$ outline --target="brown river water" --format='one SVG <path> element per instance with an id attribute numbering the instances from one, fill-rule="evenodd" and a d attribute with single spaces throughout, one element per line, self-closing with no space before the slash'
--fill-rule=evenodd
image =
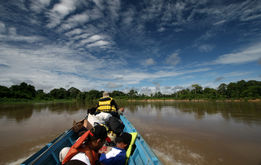
<path id="1" fill-rule="evenodd" d="M 235 164 L 240 165 L 261 165 L 261 103 L 252 103 L 242 102 L 238 103 L 193 102 L 160 102 L 150 103 L 141 102 L 137 103 L 129 103 L 125 105 L 125 114 L 160 159 L 163 164 L 172 165 L 231 165 Z M 47 143 L 72 126 L 73 120 L 81 120 L 86 114 L 86 110 L 90 106 L 73 103 L 61 104 L 50 104 L 0 105 L 0 165 L 11 164 L 15 165 L 20 163 Z"/>

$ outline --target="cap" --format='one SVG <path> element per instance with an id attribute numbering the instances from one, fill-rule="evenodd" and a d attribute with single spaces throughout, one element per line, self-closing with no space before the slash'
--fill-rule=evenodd
<path id="1" fill-rule="evenodd" d="M 121 136 L 116 137 L 115 142 L 117 143 L 122 142 L 128 145 L 130 144 L 132 138 L 131 134 L 124 132 L 120 135 Z"/>
<path id="2" fill-rule="evenodd" d="M 103 93 L 103 97 L 108 97 L 109 95 L 109 93 L 105 91 Z"/>
<path id="3" fill-rule="evenodd" d="M 98 124 L 94 126 L 91 130 L 91 133 L 95 136 L 93 137 L 99 138 L 103 140 L 107 138 L 107 131 L 105 127 L 101 125 Z"/>

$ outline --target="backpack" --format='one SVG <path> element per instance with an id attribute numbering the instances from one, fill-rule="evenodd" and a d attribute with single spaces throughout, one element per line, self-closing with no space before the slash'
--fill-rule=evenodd
<path id="1" fill-rule="evenodd" d="M 106 125 L 110 128 L 108 129 L 114 132 L 112 133 L 114 133 L 118 136 L 122 133 L 125 126 L 124 126 L 123 122 L 119 119 L 113 116 L 111 117 L 110 117 L 108 121 L 107 120 Z"/>

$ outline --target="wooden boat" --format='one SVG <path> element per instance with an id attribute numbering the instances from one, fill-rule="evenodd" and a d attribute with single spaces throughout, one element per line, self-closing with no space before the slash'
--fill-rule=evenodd
<path id="1" fill-rule="evenodd" d="M 53 141 L 49 143 L 40 150 L 31 156 L 20 165 L 57 165 L 61 164 L 59 160 L 59 153 L 61 149 L 65 147 L 72 146 L 78 137 L 73 133 L 72 129 L 66 131 L 58 137 L 53 140 Z M 133 153 L 130 157 L 128 161 L 128 165 L 161 165 L 161 163 L 157 157 L 150 148 L 139 133 L 135 141 L 136 148 L 135 149 Z M 123 122 L 125 126 L 124 131 L 129 133 L 133 132 L 137 132 L 137 131 L 127 119 L 125 116 L 121 115 L 121 119 Z"/>

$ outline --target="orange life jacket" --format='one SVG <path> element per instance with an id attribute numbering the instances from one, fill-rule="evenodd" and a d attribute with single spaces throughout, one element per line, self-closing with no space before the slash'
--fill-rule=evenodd
<path id="1" fill-rule="evenodd" d="M 78 153 L 81 152 L 85 153 L 88 157 L 90 161 L 91 165 L 95 165 L 95 163 L 98 159 L 98 153 L 92 150 L 91 151 L 87 145 L 87 147 L 83 147 L 81 146 L 86 139 L 89 135 L 89 134 L 93 135 L 92 134 L 89 129 L 89 131 L 85 132 L 76 142 L 70 149 L 68 153 L 66 155 L 62 163 L 63 164 L 64 164 L 70 160 L 72 160 L 70 159 Z"/>

